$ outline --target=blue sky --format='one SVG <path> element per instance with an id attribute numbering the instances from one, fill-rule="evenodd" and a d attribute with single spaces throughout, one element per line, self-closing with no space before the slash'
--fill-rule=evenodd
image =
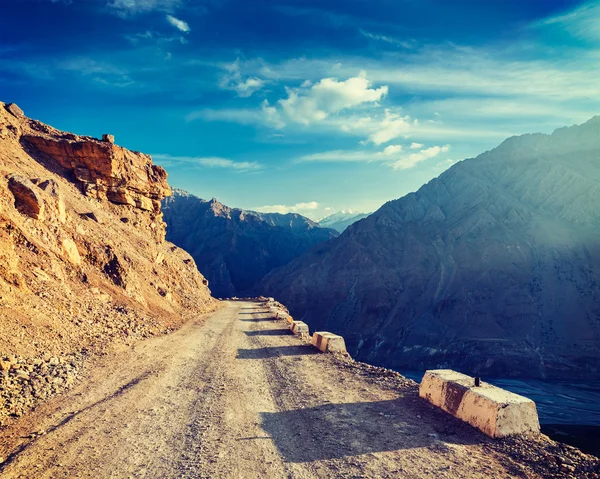
<path id="1" fill-rule="evenodd" d="M 531 132 L 550 132 L 557 127 L 585 121 L 600 111 L 600 1 L 538 0 L 347 0 L 259 1 L 237 0 L 6 0 L 0 12 L 0 100 L 19 104 L 28 115 L 62 129 L 99 137 L 103 133 L 114 133 L 118 144 L 150 154 L 169 171 L 170 183 L 205 198 L 216 197 L 228 205 L 266 211 L 294 211 L 316 218 L 341 209 L 373 211 L 385 202 L 413 191 L 457 161 L 490 149 L 510 135 Z"/>

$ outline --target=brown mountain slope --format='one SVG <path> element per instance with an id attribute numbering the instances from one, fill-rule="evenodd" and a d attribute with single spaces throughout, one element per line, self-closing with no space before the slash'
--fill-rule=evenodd
<path id="1" fill-rule="evenodd" d="M 214 309 L 214 301 L 192 258 L 182 250 L 164 240 L 165 230 L 159 201 L 170 193 L 164 169 L 153 165 L 149 156 L 119 147 L 108 138 L 103 141 L 62 132 L 24 116 L 17 106 L 0 103 L 0 399 L 3 413 L 20 414 L 30 405 L 32 398 L 44 398 L 72 382 L 82 351 L 90 351 L 119 340 L 126 342 L 168 329 L 180 323 L 187 315 Z"/>

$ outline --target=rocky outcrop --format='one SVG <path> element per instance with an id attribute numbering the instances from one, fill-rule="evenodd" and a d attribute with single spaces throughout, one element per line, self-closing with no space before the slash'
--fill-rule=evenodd
<path id="1" fill-rule="evenodd" d="M 38 153 L 41 159 L 47 162 L 56 164 L 72 177 L 85 195 L 101 200 L 109 201 L 119 205 L 127 205 L 150 213 L 152 227 L 158 240 L 163 240 L 165 234 L 160 205 L 160 201 L 170 194 L 166 171 L 161 167 L 153 164 L 150 156 L 137 152 L 133 152 L 114 144 L 114 136 L 104 135 L 102 140 L 60 132 L 38 122 L 29 120 L 29 131 L 22 134 L 20 140 Z"/>
<path id="2" fill-rule="evenodd" d="M 323 329 L 344 335 L 350 354 L 358 359 L 399 369 L 414 370 L 452 368 L 474 375 L 597 379 L 600 375 L 600 168 L 600 116 L 582 125 L 559 129 L 551 135 L 536 134 L 510 138 L 493 150 L 460 162 L 416 192 L 386 204 L 373 214 L 349 227 L 340 237 L 318 247 L 268 275 L 256 289 L 285 303 L 295 318 L 307 322 L 311 329 Z"/>
<path id="3" fill-rule="evenodd" d="M 180 190 L 175 189 L 173 196 L 166 199 L 163 204 L 165 219 L 168 225 L 167 239 L 188 251 L 194 258 L 199 268 L 210 282 L 211 290 L 216 297 L 240 296 L 250 291 L 263 276 L 273 269 L 288 262 L 313 246 L 337 236 L 337 232 L 319 226 L 307 218 L 297 214 L 268 214 L 231 208 L 213 199 L 209 201 L 203 200 Z"/>
<path id="4" fill-rule="evenodd" d="M 124 149 L 109 142 L 65 133 L 26 117 L 18 107 L 0 102 L 0 324 L 0 427 L 10 414 L 20 415 L 36 402 L 70 386 L 81 361 L 118 343 L 131 344 L 134 340 L 169 331 L 191 316 L 213 309 L 216 305 L 192 257 L 165 240 L 159 201 L 170 192 L 164 170 L 153 165 L 149 156 Z M 64 367 L 49 363 L 47 358 L 66 358 Z"/>
<path id="5" fill-rule="evenodd" d="M 37 190 L 36 186 L 28 179 L 16 174 L 12 174 L 8 176 L 8 186 L 14 197 L 14 204 L 17 210 L 23 214 L 31 217 L 35 219 L 43 219 L 44 209 L 44 202 Z"/>

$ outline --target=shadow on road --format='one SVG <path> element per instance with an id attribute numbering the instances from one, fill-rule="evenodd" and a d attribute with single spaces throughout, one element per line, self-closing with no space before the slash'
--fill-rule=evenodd
<path id="1" fill-rule="evenodd" d="M 269 316 L 271 317 L 261 318 L 239 319 L 239 320 L 245 322 L 250 322 L 269 321 L 274 321 L 278 320 L 273 316 Z"/>
<path id="2" fill-rule="evenodd" d="M 268 330 L 248 331 L 244 331 L 244 333 L 248 336 L 285 336 L 290 335 L 292 334 L 290 330 L 288 329 L 276 329 L 274 330 Z"/>
<path id="3" fill-rule="evenodd" d="M 268 412 L 261 413 L 263 430 L 269 434 L 287 462 L 299 463 L 340 458 L 378 452 L 425 447 L 431 448 L 433 452 L 442 453 L 450 451 L 431 427 L 423 423 L 414 410 L 406 409 L 411 406 L 402 398 L 393 400 L 338 404 L 328 404 L 316 407 L 272 413 Z M 451 443 L 470 444 L 485 441 L 484 436 L 472 430 L 469 435 L 464 434 L 444 436 L 443 441 Z M 289 433 L 297 430 L 297 434 Z"/>
<path id="4" fill-rule="evenodd" d="M 309 345 L 301 345 L 297 346 L 290 346 L 268 347 L 253 349 L 238 349 L 237 359 L 264 359 L 282 356 L 312 355 L 318 353 L 316 349 Z"/>

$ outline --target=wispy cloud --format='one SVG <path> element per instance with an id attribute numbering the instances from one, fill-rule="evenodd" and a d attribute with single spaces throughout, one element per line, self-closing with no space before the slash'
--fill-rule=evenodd
<path id="1" fill-rule="evenodd" d="M 166 19 L 168 23 L 174 27 L 182 32 L 187 33 L 188 33 L 192 30 L 186 22 L 171 15 L 166 15 Z"/>
<path id="2" fill-rule="evenodd" d="M 362 162 L 388 161 L 403 150 L 402 145 L 390 145 L 381 151 L 365 150 L 334 150 L 304 155 L 294 160 L 297 162 Z"/>
<path id="3" fill-rule="evenodd" d="M 158 163 L 164 166 L 174 166 L 184 164 L 188 166 L 197 166 L 211 168 L 218 168 L 229 169 L 239 171 L 254 171 L 262 169 L 262 164 L 255 162 L 249 162 L 245 161 L 239 162 L 225 158 L 215 157 L 174 156 L 166 154 L 155 154 L 151 156 Z"/>
<path id="4" fill-rule="evenodd" d="M 76 72 L 82 75 L 91 77 L 95 81 L 107 85 L 119 87 L 124 87 L 129 86 L 135 83 L 131 78 L 127 70 L 116 66 L 108 62 L 100 61 L 85 57 L 77 57 L 58 62 L 58 68 L 62 70 Z"/>
<path id="5" fill-rule="evenodd" d="M 137 45 L 145 43 L 168 44 L 175 42 L 178 42 L 183 44 L 187 42 L 187 41 L 183 36 L 178 34 L 172 35 L 165 35 L 156 31 L 152 30 L 148 30 L 138 33 L 125 35 L 125 37 L 132 45 Z"/>
<path id="6" fill-rule="evenodd" d="M 313 211 L 319 208 L 319 203 L 315 201 L 308 202 L 295 203 L 295 205 L 274 205 L 264 206 L 252 209 L 259 212 L 268 213 L 278 213 L 282 214 L 293 213 L 300 213 L 304 212 Z"/>
<path id="7" fill-rule="evenodd" d="M 600 1 L 595 0 L 584 4 L 568 12 L 546 18 L 532 24 L 531 27 L 539 30 L 547 30 L 551 33 L 556 33 L 556 31 L 564 31 L 576 38 L 582 40 L 596 42 L 600 42 Z"/>
<path id="8" fill-rule="evenodd" d="M 119 16 L 124 17 L 155 11 L 166 12 L 172 12 L 182 5 L 182 0 L 108 0 L 106 5 L 109 10 Z"/>
<path id="9" fill-rule="evenodd" d="M 409 169 L 428 159 L 436 157 L 441 154 L 449 151 L 450 145 L 440 146 L 434 146 L 411 153 L 404 153 L 404 149 L 402 145 L 390 145 L 380 151 L 366 150 L 334 150 L 304 155 L 294 160 L 299 163 L 308 162 L 325 162 L 330 163 L 345 162 L 362 162 L 367 163 L 376 162 L 380 162 L 394 169 Z"/>
<path id="10" fill-rule="evenodd" d="M 393 37 L 385 35 L 372 33 L 361 29 L 358 31 L 365 37 L 369 39 L 386 43 L 392 45 L 401 47 L 405 49 L 412 49 L 416 47 L 416 41 L 413 39 L 400 39 Z"/>
<path id="11" fill-rule="evenodd" d="M 443 146 L 436 146 L 421 150 L 419 152 L 415 153 L 408 154 L 407 156 L 403 157 L 396 161 L 391 165 L 393 169 L 398 169 L 402 170 L 409 169 L 414 167 L 418 164 L 426 160 L 437 156 L 441 154 L 449 151 L 449 145 Z"/>
<path id="12" fill-rule="evenodd" d="M 221 78 L 219 82 L 220 88 L 227 90 L 234 90 L 241 98 L 249 97 L 254 93 L 260 90 L 266 85 L 267 82 L 256 76 L 248 76 L 243 73 L 242 60 L 239 58 L 233 62 L 224 64 L 223 67 L 225 73 Z"/>

